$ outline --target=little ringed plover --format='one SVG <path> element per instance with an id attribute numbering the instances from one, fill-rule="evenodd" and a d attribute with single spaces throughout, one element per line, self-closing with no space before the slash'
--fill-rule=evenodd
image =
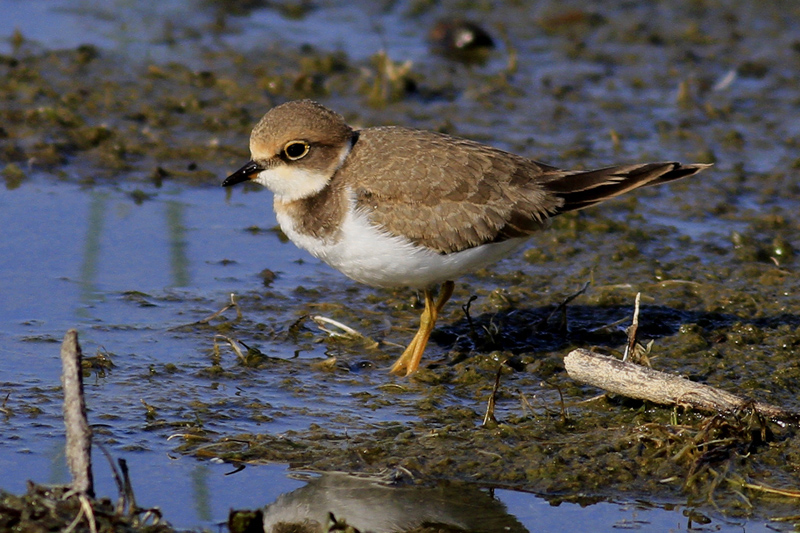
<path id="1" fill-rule="evenodd" d="M 417 333 L 390 371 L 405 376 L 416 371 L 438 315 L 453 292 L 454 278 L 489 265 L 519 248 L 531 233 L 545 227 L 548 219 L 562 213 L 582 209 L 643 186 L 662 184 L 693 175 L 711 165 L 664 162 L 615 166 L 586 171 L 563 170 L 482 144 L 438 133 L 391 126 L 354 130 L 340 115 L 315 102 L 301 99 L 273 107 L 256 125 L 250 137 L 251 160 L 224 180 L 223 187 L 253 179 L 274 193 L 274 207 L 281 229 L 295 244 L 356 281 L 375 287 L 411 287 L 423 290 L 425 306 Z M 437 298 L 434 287 L 442 285 Z"/>

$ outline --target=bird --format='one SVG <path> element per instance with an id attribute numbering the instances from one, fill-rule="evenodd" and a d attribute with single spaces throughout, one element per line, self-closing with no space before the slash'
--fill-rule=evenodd
<path id="1" fill-rule="evenodd" d="M 531 234 L 546 227 L 552 216 L 583 209 L 641 187 L 663 184 L 694 175 L 711 165 L 661 162 L 613 166 L 592 170 L 565 170 L 471 140 L 431 131 L 395 126 L 383 126 L 354 129 L 343 116 L 312 100 L 293 100 L 271 108 L 253 128 L 249 144 L 251 159 L 222 182 L 223 187 L 254 180 L 273 192 L 273 208 L 282 231 L 293 243 L 357 282 L 380 288 L 408 287 L 423 291 L 424 307 L 417 332 L 389 372 L 406 377 L 417 370 L 438 317 L 452 295 L 456 278 L 491 264 L 519 249 Z"/>
<path id="2" fill-rule="evenodd" d="M 466 531 L 504 531 L 510 533 L 522 533 L 528 531 L 518 519 L 508 512 L 504 504 L 490 493 L 470 483 L 453 481 L 445 483 L 423 486 L 413 482 L 399 469 L 379 474 L 349 474 L 338 472 L 321 473 L 296 490 L 282 494 L 272 503 L 265 507 L 255 530 L 273 533 L 292 531 L 303 532 L 330 531 L 370 531 L 374 532 L 435 531 L 447 532 Z M 329 527 L 338 523 L 342 529 Z M 328 528 L 316 527 L 328 523 Z"/>

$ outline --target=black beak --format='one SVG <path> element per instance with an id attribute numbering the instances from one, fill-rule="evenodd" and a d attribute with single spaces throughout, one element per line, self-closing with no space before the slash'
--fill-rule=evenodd
<path id="1" fill-rule="evenodd" d="M 223 187 L 228 187 L 251 179 L 252 177 L 263 169 L 259 164 L 251 160 L 246 163 L 245 165 L 225 179 L 222 184 Z"/>

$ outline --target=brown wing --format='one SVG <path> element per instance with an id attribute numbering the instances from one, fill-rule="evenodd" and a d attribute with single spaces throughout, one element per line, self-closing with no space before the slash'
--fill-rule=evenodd
<path id="1" fill-rule="evenodd" d="M 659 185 L 687 177 L 693 175 L 710 166 L 705 164 L 690 164 L 686 165 L 676 162 L 660 162 L 619 166 L 587 171 L 562 171 L 560 176 L 546 183 L 547 190 L 564 199 L 564 204 L 558 209 L 559 213 L 583 209 L 643 186 Z"/>
<path id="2" fill-rule="evenodd" d="M 368 215 L 371 221 L 393 234 L 404 236 L 413 242 L 443 253 L 452 253 L 484 244 L 527 235 L 541 228 L 546 219 L 560 213 L 584 208 L 642 186 L 663 183 L 695 174 L 709 165 L 683 165 L 672 162 L 621 166 L 589 171 L 565 171 L 475 142 L 430 132 L 394 127 L 362 129 L 347 161 L 340 171 L 353 186 L 357 208 Z"/>
<path id="3" fill-rule="evenodd" d="M 558 210 L 563 201 L 542 187 L 542 177 L 554 168 L 477 143 L 430 132 L 394 127 L 362 129 L 344 168 L 340 170 L 354 186 L 357 208 L 368 214 L 370 219 L 391 233 L 404 236 L 412 241 L 443 253 L 450 253 L 528 233 L 540 228 L 543 221 Z"/>

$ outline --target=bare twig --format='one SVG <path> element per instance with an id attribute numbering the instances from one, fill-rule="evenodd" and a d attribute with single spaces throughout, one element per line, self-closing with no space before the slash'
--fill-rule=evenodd
<path id="1" fill-rule="evenodd" d="M 65 335 L 61 348 L 62 372 L 61 378 L 64 394 L 63 412 L 66 429 L 66 451 L 67 461 L 72 477 L 71 487 L 75 492 L 94 497 L 93 477 L 91 459 L 91 447 L 92 433 L 87 420 L 83 386 L 82 364 L 81 360 L 82 355 L 76 330 L 70 329 Z"/>
<path id="2" fill-rule="evenodd" d="M 492 391 L 487 404 L 487 409 L 482 423 L 482 427 L 486 427 L 489 422 L 497 423 L 494 413 L 497 393 L 499 389 L 500 381 L 502 374 L 502 370 L 507 360 L 503 360 L 499 366 L 496 375 Z"/>
<path id="3" fill-rule="evenodd" d="M 583 349 L 576 349 L 569 353 L 564 361 L 567 372 L 572 379 L 596 386 L 612 393 L 665 405 L 682 405 L 706 411 L 729 413 L 751 408 L 757 413 L 768 418 L 796 422 L 800 421 L 800 414 L 773 405 L 752 401 L 714 387 L 696 383 L 684 378 L 662 372 Z"/>
<path id="4" fill-rule="evenodd" d="M 326 332 L 331 337 L 349 340 L 354 340 L 362 342 L 369 348 L 373 349 L 377 347 L 379 343 L 348 326 L 338 321 L 319 315 L 314 315 L 310 317 L 322 331 Z"/>
<path id="5" fill-rule="evenodd" d="M 633 317 L 631 326 L 627 329 L 628 338 L 628 342 L 623 356 L 622 361 L 627 361 L 628 357 L 633 357 L 633 356 L 637 341 L 637 336 L 639 321 L 639 314 L 641 293 L 637 292 Z"/>
<path id="6" fill-rule="evenodd" d="M 611 331 L 618 326 L 628 321 L 628 317 L 626 316 L 622 318 L 611 323 L 591 328 L 586 331 L 589 333 L 595 333 L 600 332 L 606 330 Z"/>
<path id="7" fill-rule="evenodd" d="M 750 483 L 743 480 L 726 478 L 726 480 L 729 484 L 759 492 L 787 497 L 790 498 L 800 499 L 800 491 L 793 489 L 787 489 L 777 488 L 758 483 Z"/>
<path id="8" fill-rule="evenodd" d="M 236 300 L 235 293 L 230 293 L 230 303 L 225 306 L 216 312 L 202 319 L 192 323 L 184 324 L 168 328 L 168 331 L 172 331 L 186 327 L 199 325 L 208 323 L 212 320 L 218 317 L 228 310 L 232 308 L 236 309 L 237 316 L 237 320 L 241 319 L 243 315 L 242 314 L 241 308 Z"/>
<path id="9" fill-rule="evenodd" d="M 561 412 L 561 422 L 566 424 L 569 420 L 569 416 L 567 410 L 562 390 L 558 383 L 552 383 L 551 385 L 555 387 L 559 395 Z"/>
<path id="10" fill-rule="evenodd" d="M 479 337 L 478 336 L 470 312 L 471 305 L 478 297 L 475 295 L 471 295 L 466 303 L 462 305 L 462 309 L 466 317 L 468 325 L 470 332 L 470 336 L 473 344 L 477 345 Z"/>
<path id="11" fill-rule="evenodd" d="M 84 515 L 84 511 L 83 506 L 81 506 L 77 515 L 65 530 L 63 530 L 63 533 L 72 533 Z"/>
<path id="12" fill-rule="evenodd" d="M 226 336 L 218 334 L 214 336 L 214 350 L 218 353 L 217 341 L 221 339 L 228 343 L 239 359 L 244 363 L 246 363 L 247 359 L 245 355 L 239 347 L 236 340 Z"/>
<path id="13" fill-rule="evenodd" d="M 64 533 L 72 533 L 80 522 L 83 517 L 86 517 L 89 527 L 90 533 L 97 533 L 97 526 L 92 506 L 86 494 L 80 493 L 76 494 L 72 493 L 73 497 L 77 497 L 80 502 L 80 509 L 74 520 L 70 524 L 64 531 Z"/>
<path id="14" fill-rule="evenodd" d="M 231 292 L 230 297 L 230 303 L 218 311 L 207 317 L 197 322 L 197 324 L 207 323 L 219 316 L 229 309 L 235 308 L 237 313 L 237 319 L 242 319 L 242 314 L 241 309 L 238 303 L 235 298 L 235 294 Z"/>
<path id="15" fill-rule="evenodd" d="M 79 494 L 78 496 L 80 500 L 82 510 L 86 517 L 90 528 L 90 533 L 97 533 L 97 526 L 93 508 L 91 502 L 86 494 Z"/>
<path id="16" fill-rule="evenodd" d="M 132 485 L 130 478 L 127 462 L 124 458 L 118 458 L 118 464 L 122 473 L 124 492 L 124 497 L 128 504 L 128 513 L 132 516 L 138 512 L 138 507 L 137 507 Z"/>
<path id="17" fill-rule="evenodd" d="M 579 296 L 585 293 L 592 282 L 587 281 L 581 289 L 565 298 L 551 313 L 542 323 L 549 323 L 556 314 L 560 313 L 559 319 L 559 324 L 561 331 L 566 332 L 568 328 L 567 321 L 566 310 L 568 305 Z"/>
<path id="18" fill-rule="evenodd" d="M 117 486 L 119 497 L 117 505 L 117 511 L 120 515 L 123 513 L 126 505 L 124 490 L 124 486 L 121 475 L 118 470 L 111 455 L 105 447 L 99 443 L 97 443 L 100 450 L 104 455 L 108 461 L 112 476 Z"/>

